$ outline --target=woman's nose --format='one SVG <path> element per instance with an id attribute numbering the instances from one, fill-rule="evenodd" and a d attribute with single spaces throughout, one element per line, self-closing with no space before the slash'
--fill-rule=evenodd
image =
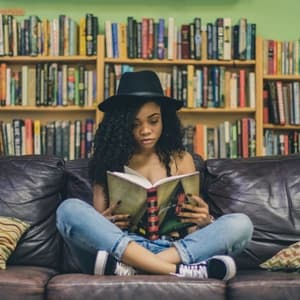
<path id="1" fill-rule="evenodd" d="M 141 129 L 140 133 L 143 135 L 147 135 L 147 134 L 151 133 L 151 131 L 149 127 L 147 126 L 143 126 Z"/>

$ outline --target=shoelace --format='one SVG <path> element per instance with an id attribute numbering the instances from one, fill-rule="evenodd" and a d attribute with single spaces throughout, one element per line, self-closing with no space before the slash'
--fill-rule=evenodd
<path id="1" fill-rule="evenodd" d="M 124 264 L 120 262 L 117 262 L 115 272 L 113 272 L 117 275 L 122 276 L 130 276 L 135 274 L 136 273 L 134 269 L 130 266 Z"/>
<path id="2" fill-rule="evenodd" d="M 207 278 L 208 276 L 207 272 L 207 268 L 205 264 L 195 264 L 193 265 L 181 265 L 180 267 L 178 276 L 182 277 L 199 278 Z"/>

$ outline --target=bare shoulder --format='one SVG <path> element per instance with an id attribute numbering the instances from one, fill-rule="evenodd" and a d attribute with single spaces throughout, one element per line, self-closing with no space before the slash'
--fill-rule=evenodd
<path id="1" fill-rule="evenodd" d="M 196 171 L 194 161 L 192 155 L 188 152 L 186 152 L 186 151 L 182 153 L 177 155 L 174 157 L 175 163 L 177 167 L 177 174 L 184 174 Z"/>

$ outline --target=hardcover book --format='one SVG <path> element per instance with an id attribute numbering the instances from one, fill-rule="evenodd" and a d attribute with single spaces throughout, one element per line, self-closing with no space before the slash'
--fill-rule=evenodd
<path id="1" fill-rule="evenodd" d="M 168 177 L 161 179 L 153 184 L 147 179 L 134 170 L 124 166 L 125 173 L 107 171 L 109 197 L 112 205 L 121 200 L 121 204 L 116 207 L 114 214 L 127 214 L 131 216 L 129 231 L 138 233 L 147 237 L 152 240 L 156 239 L 160 236 L 176 231 L 179 231 L 192 225 L 191 223 L 182 223 L 177 215 L 180 212 L 182 203 L 187 203 L 196 204 L 186 194 L 198 195 L 200 185 L 199 172 L 195 172 L 187 174 Z"/>

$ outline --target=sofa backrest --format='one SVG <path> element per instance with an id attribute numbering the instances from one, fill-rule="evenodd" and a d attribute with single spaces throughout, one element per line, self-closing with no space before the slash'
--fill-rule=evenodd
<path id="1" fill-rule="evenodd" d="M 243 254 L 238 257 L 237 262 L 241 267 L 254 268 L 283 248 L 295 242 L 300 240 L 300 155 L 289 155 L 291 156 L 259 157 L 248 159 L 215 159 L 206 161 L 205 172 L 205 179 L 203 189 L 203 193 L 210 206 L 211 210 L 216 217 L 220 215 L 229 213 L 240 212 L 247 214 L 254 224 L 254 232 L 252 240 Z"/>
<path id="2" fill-rule="evenodd" d="M 79 159 L 75 160 L 67 161 L 65 165 L 66 183 L 63 192 L 63 199 L 73 198 L 77 198 L 82 200 L 92 205 L 93 201 L 93 196 L 92 185 L 89 179 L 88 172 L 88 159 Z M 71 252 L 67 244 L 63 242 L 61 271 L 65 273 L 74 273 L 81 272 L 77 258 Z"/>
<path id="3" fill-rule="evenodd" d="M 254 224 L 254 235 L 246 250 L 237 260 L 239 266 L 254 268 L 283 248 L 295 242 L 300 240 L 300 155 L 291 155 L 290 156 L 262 157 L 247 159 L 218 159 L 203 161 L 199 156 L 194 157 L 197 168 L 202 173 L 201 182 L 203 196 L 208 203 L 213 214 L 217 217 L 223 214 L 237 212 L 242 212 L 248 215 Z M 8 261 L 9 264 L 37 265 L 55 268 L 62 267 L 63 272 L 79 272 L 78 263 L 61 239 L 56 227 L 56 209 L 63 199 L 73 197 L 82 199 L 92 205 L 92 188 L 88 176 L 88 160 L 80 160 L 65 162 L 57 157 L 37 156 L 23 156 L 19 157 L 0 157 L 0 216 L 13 216 L 30 223 L 30 228 L 20 241 L 17 248 Z"/>
<path id="4" fill-rule="evenodd" d="M 56 210 L 61 200 L 61 191 L 64 184 L 64 161 L 58 158 L 43 156 L 22 156 L 20 157 L 0 157 L 0 215 L 5 216 L 12 216 L 20 219 L 30 224 L 30 228 L 20 240 L 16 249 L 9 259 L 8 264 L 29 265 L 35 265 L 56 268 L 60 266 L 61 239 L 56 228 Z"/>

